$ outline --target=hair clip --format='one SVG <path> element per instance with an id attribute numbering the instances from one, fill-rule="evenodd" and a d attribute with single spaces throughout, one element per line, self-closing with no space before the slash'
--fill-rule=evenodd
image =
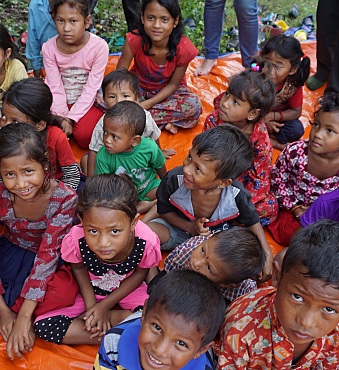
<path id="1" fill-rule="evenodd" d="M 305 55 L 304 53 L 301 58 L 304 59 L 307 57 L 306 53 Z"/>
<path id="2" fill-rule="evenodd" d="M 258 64 L 256 63 L 252 63 L 251 66 L 251 70 L 257 72 L 261 71 L 260 70 L 260 68 Z"/>

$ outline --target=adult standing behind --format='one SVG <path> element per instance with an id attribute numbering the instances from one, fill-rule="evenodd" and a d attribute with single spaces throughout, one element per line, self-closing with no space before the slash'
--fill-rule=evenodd
<path id="1" fill-rule="evenodd" d="M 222 34 L 224 10 L 226 0 L 205 0 L 204 17 L 204 32 L 205 59 L 202 64 L 195 70 L 194 75 L 199 76 L 208 74 L 217 63 L 216 59 L 218 58 L 219 54 L 220 39 Z M 258 23 L 257 0 L 234 0 L 234 6 L 238 23 L 240 48 L 243 66 L 249 67 L 252 60 L 252 56 L 257 53 L 258 31 Z"/>
<path id="2" fill-rule="evenodd" d="M 122 5 L 128 28 L 128 32 L 132 32 L 133 30 L 137 28 L 137 25 L 140 20 L 141 9 L 141 5 L 140 0 L 122 0 Z"/>
<path id="3" fill-rule="evenodd" d="M 339 2 L 331 0 L 319 0 L 317 10 L 317 72 L 307 80 L 306 84 L 309 89 L 313 91 L 321 87 L 327 82 L 327 86 L 325 92 L 339 92 L 339 29 L 338 25 L 339 21 Z"/>

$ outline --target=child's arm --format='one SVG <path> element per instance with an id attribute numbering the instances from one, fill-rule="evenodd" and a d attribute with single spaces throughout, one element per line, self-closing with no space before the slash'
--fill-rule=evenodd
<path id="1" fill-rule="evenodd" d="M 63 182 L 69 186 L 74 190 L 77 190 L 78 187 L 80 182 L 80 171 L 78 163 L 75 162 L 74 164 L 66 166 L 61 166 L 62 175 L 61 180 Z"/>
<path id="2" fill-rule="evenodd" d="M 87 310 L 95 304 L 96 304 L 96 300 L 93 288 L 91 284 L 87 269 L 86 268 L 83 262 L 78 262 L 80 263 L 71 263 L 72 271 L 77 281 L 81 295 L 84 301 L 86 310 Z"/>
<path id="3" fill-rule="evenodd" d="M 122 53 L 118 61 L 118 63 L 116 69 L 122 68 L 129 69 L 129 68 L 134 56 L 133 55 L 130 48 L 128 40 L 125 40 L 122 51 Z"/>
<path id="4" fill-rule="evenodd" d="M 266 261 L 260 281 L 263 282 L 269 279 L 272 275 L 273 254 L 268 243 L 263 229 L 259 222 L 255 224 L 248 228 L 257 235 L 266 254 Z"/>
<path id="5" fill-rule="evenodd" d="M 284 126 L 284 121 L 292 120 L 297 119 L 301 116 L 302 110 L 302 106 L 299 106 L 301 107 L 288 109 L 280 112 L 270 112 L 265 116 L 264 120 L 268 130 L 270 133 L 275 132 L 279 132 L 280 128 Z"/>
<path id="6" fill-rule="evenodd" d="M 131 293 L 140 286 L 142 282 L 146 279 L 149 269 L 137 267 L 136 268 L 133 273 L 121 283 L 119 287 L 113 291 L 103 300 L 95 305 L 85 312 L 84 319 L 90 319 L 90 326 L 88 321 L 86 321 L 86 326 L 87 330 L 91 327 L 97 327 L 98 331 L 97 333 L 92 335 L 92 339 L 93 338 L 101 334 L 105 334 L 106 331 L 110 329 L 110 310 L 124 298 Z"/>
<path id="7" fill-rule="evenodd" d="M 7 306 L 1 294 L 0 297 L 0 333 L 4 340 L 7 342 L 10 334 L 14 325 L 17 315 L 17 314 L 10 310 Z"/>
<path id="8" fill-rule="evenodd" d="M 165 163 L 162 167 L 156 170 L 158 175 L 159 175 L 160 179 L 164 177 L 165 176 L 167 172 L 166 170 L 166 166 Z"/>
<path id="9" fill-rule="evenodd" d="M 205 218 L 201 218 L 194 220 L 196 221 L 190 221 L 183 218 L 176 213 L 174 212 L 170 212 L 162 215 L 160 216 L 172 225 L 181 229 L 185 231 L 194 236 L 199 235 L 205 236 L 209 236 L 210 232 L 209 228 L 204 227 L 204 223 L 209 221 Z"/>
<path id="10" fill-rule="evenodd" d="M 88 155 L 87 172 L 87 178 L 92 177 L 93 177 L 95 173 L 96 161 L 97 152 L 90 150 Z"/>

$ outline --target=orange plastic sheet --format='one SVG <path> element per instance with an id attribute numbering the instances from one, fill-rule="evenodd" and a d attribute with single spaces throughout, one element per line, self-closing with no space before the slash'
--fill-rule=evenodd
<path id="1" fill-rule="evenodd" d="M 199 58 L 194 59 L 190 64 L 187 71 L 187 81 L 190 88 L 199 95 L 203 104 L 203 112 L 196 127 L 188 130 L 180 129 L 176 135 L 172 135 L 166 132 L 163 132 L 160 139 L 162 148 L 174 148 L 178 153 L 166 162 L 167 170 L 176 166 L 181 165 L 191 146 L 192 141 L 195 136 L 201 132 L 203 123 L 207 114 L 213 110 L 213 100 L 215 96 L 224 91 L 229 77 L 234 74 L 239 72 L 243 69 L 239 52 L 218 58 L 217 66 L 213 68 L 213 72 L 207 76 L 198 77 L 194 77 L 193 72 L 202 60 Z M 94 360 L 98 346 L 76 346 L 56 345 L 37 339 L 32 352 L 26 354 L 22 360 L 18 359 L 11 361 L 7 358 L 4 341 L 0 338 L 0 370 L 17 370 L 21 369 L 40 370 L 92 369 Z M 323 90 L 319 90 L 312 92 L 305 87 L 304 92 L 304 103 L 303 108 L 302 121 L 305 127 L 309 126 L 309 122 L 313 116 L 314 107 L 318 97 L 322 96 Z M 316 64 L 316 43 L 314 42 L 305 42 L 302 44 L 304 53 L 311 58 L 311 73 L 315 72 Z M 268 231 L 265 231 L 274 255 L 283 248 L 273 241 Z M 115 69 L 119 56 L 110 56 L 106 71 L 107 73 Z M 72 141 L 72 147 L 78 161 L 85 152 Z M 279 151 L 274 151 L 274 160 L 279 155 Z M 310 129 L 306 129 L 307 136 Z"/>

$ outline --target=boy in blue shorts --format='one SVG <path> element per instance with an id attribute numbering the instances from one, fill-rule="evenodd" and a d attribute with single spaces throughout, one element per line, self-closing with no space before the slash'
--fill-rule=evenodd
<path id="1" fill-rule="evenodd" d="M 235 223 L 246 226 L 257 235 L 267 255 L 267 259 L 263 273 L 263 280 L 271 275 L 272 263 L 272 253 L 260 224 L 258 214 L 251 200 L 250 195 L 244 187 L 237 179 L 242 173 L 250 167 L 253 159 L 253 149 L 247 137 L 237 128 L 231 125 L 221 125 L 201 133 L 193 141 L 192 146 L 182 166 L 175 168 L 168 172 L 161 182 L 157 191 L 157 212 L 161 217 L 146 223 L 159 237 L 163 250 L 172 249 L 191 237 L 197 235 L 208 236 L 213 233 L 227 229 Z"/>
<path id="2" fill-rule="evenodd" d="M 221 349 L 218 361 L 218 370 L 243 369 L 339 369 L 339 255 L 339 223 L 327 220 L 323 220 L 306 227 L 295 234 L 283 260 L 280 276 L 276 277 L 277 289 L 273 287 L 263 288 L 239 298 L 229 306 L 221 332 Z"/>
<path id="3" fill-rule="evenodd" d="M 225 312 L 225 303 L 219 290 L 211 281 L 202 275 L 192 271 L 183 271 L 177 270 L 169 273 L 159 281 L 153 290 L 144 307 L 141 319 L 141 313 L 134 314 L 117 326 L 109 330 L 103 338 L 94 366 L 94 370 L 106 370 L 110 369 L 123 370 L 149 370 L 153 369 L 174 370 L 210 370 L 214 369 L 213 355 L 211 351 L 207 352 L 214 343 L 214 339 L 218 332 Z"/>

